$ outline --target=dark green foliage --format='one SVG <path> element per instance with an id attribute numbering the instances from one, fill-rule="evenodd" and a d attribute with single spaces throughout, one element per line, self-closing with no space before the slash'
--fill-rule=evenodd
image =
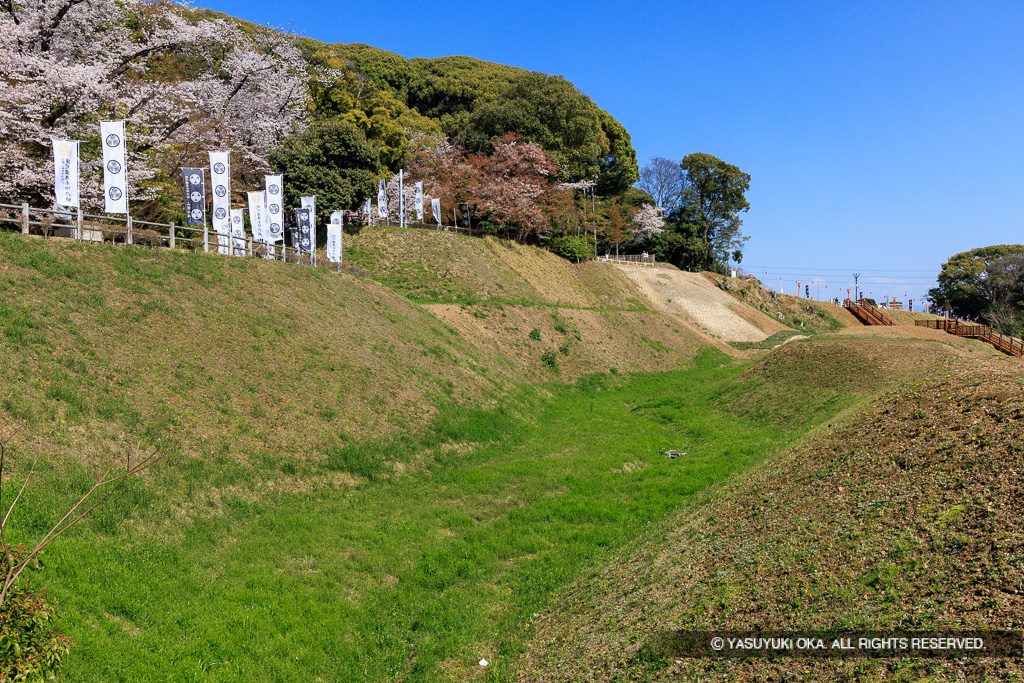
<path id="1" fill-rule="evenodd" d="M 684 158 L 680 164 L 685 179 L 677 208 L 670 214 L 665 232 L 656 237 L 654 251 L 658 258 L 672 263 L 685 270 L 712 270 L 723 271 L 732 253 L 738 250 L 749 237 L 742 235 L 740 214 L 750 209 L 744 193 L 749 189 L 750 176 L 736 167 L 708 154 L 694 153 Z"/>
<path id="2" fill-rule="evenodd" d="M 603 133 L 598 110 L 590 99 L 562 77 L 533 72 L 520 75 L 502 94 L 499 100 L 479 105 L 470 116 L 465 146 L 472 151 L 487 151 L 489 140 L 512 131 L 527 141 L 539 143 L 557 163 L 563 178 L 580 179 L 596 177 L 598 172 L 598 160 L 610 154 L 607 137 Z"/>
<path id="3" fill-rule="evenodd" d="M 972 318 L 979 317 L 1009 334 L 1019 335 L 1024 332 L 1024 245 L 994 245 L 956 254 L 943 264 L 938 279 L 938 286 L 929 291 L 928 297 L 934 304 L 959 316 Z"/>
<path id="4" fill-rule="evenodd" d="M 517 68 L 488 62 L 465 56 L 452 56 L 430 59 L 416 58 L 408 62 L 410 69 L 406 83 L 395 89 L 404 95 L 408 105 L 416 109 L 423 115 L 441 120 L 450 136 L 456 129 L 453 124 L 466 121 L 465 115 L 473 111 L 480 102 L 497 100 L 500 95 L 523 71 Z"/>
<path id="5" fill-rule="evenodd" d="M 471 152 L 489 151 L 492 139 L 513 131 L 525 140 L 538 143 L 558 161 L 562 177 L 568 179 L 597 178 L 599 194 L 608 195 L 624 193 L 637 179 L 639 173 L 636 155 L 625 127 L 564 78 L 463 56 L 406 59 L 396 54 L 361 44 L 338 44 L 327 46 L 305 39 L 301 46 L 308 59 L 327 50 L 347 60 L 354 71 L 371 79 L 374 85 L 392 92 L 398 100 L 421 115 L 437 121 L 449 140 L 462 144 Z"/>
<path id="6" fill-rule="evenodd" d="M 535 328 L 529 333 L 529 339 L 536 341 L 541 341 L 541 334 L 539 329 Z"/>
<path id="7" fill-rule="evenodd" d="M 639 177 L 639 169 L 635 151 L 631 143 L 631 138 L 625 127 L 604 110 L 598 109 L 598 114 L 603 132 L 608 140 L 609 151 L 599 157 L 598 164 L 599 170 L 596 190 L 599 195 L 605 196 L 629 193 L 632 185 Z"/>
<path id="8" fill-rule="evenodd" d="M 47 598 L 44 589 L 37 590 L 32 587 L 30 577 L 24 576 L 11 586 L 0 609 L 0 679 L 35 681 L 48 680 L 60 667 L 70 648 L 70 640 L 59 632 L 57 615 L 54 606 Z M 16 548 L 9 548 L 11 561 L 16 564 L 25 558 L 26 550 L 22 545 Z M 40 568 L 37 561 L 34 569 Z"/>
<path id="9" fill-rule="evenodd" d="M 576 262 L 584 261 L 594 257 L 595 249 L 592 239 L 585 236 L 562 235 L 552 237 L 549 243 L 551 251 L 569 260 Z"/>
<path id="10" fill-rule="evenodd" d="M 541 363 L 556 374 L 560 372 L 557 355 L 554 350 L 549 349 L 542 354 L 541 359 Z"/>
<path id="11" fill-rule="evenodd" d="M 270 164 L 275 171 L 287 174 L 288 180 L 285 184 L 286 206 L 299 206 L 299 196 L 316 195 L 320 206 L 353 209 L 374 190 L 377 174 L 382 170 L 376 154 L 361 131 L 346 121 L 334 119 L 312 125 L 300 134 L 290 136 L 269 157 Z"/>

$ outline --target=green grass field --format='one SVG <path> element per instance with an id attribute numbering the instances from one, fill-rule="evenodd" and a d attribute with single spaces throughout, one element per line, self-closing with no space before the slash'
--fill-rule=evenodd
<path id="1" fill-rule="evenodd" d="M 324 461 L 262 487 L 255 483 L 265 462 L 249 466 L 172 455 L 147 480 L 135 481 L 85 524 L 51 547 L 40 579 L 59 601 L 65 631 L 75 642 L 63 674 L 68 681 L 124 681 L 464 680 L 474 673 L 506 681 L 533 614 L 544 610 L 553 595 L 608 553 L 643 536 L 652 523 L 802 435 L 808 426 L 832 415 L 853 400 L 853 394 L 818 392 L 831 409 L 812 413 L 778 410 L 777 402 L 815 398 L 763 379 L 749 388 L 764 395 L 764 406 L 747 391 L 741 403 L 730 398 L 744 366 L 729 364 L 726 355 L 707 348 L 691 370 L 649 375 L 587 377 L 575 384 L 528 388 L 494 410 L 472 410 L 453 404 L 436 418 L 430 429 L 384 441 L 338 446 Z M 52 466 L 45 469 L 11 528 L 36 534 L 64 500 L 88 481 L 81 468 Z M 305 477 L 322 479 L 333 472 L 356 484 L 305 486 Z M 672 460 L 662 454 L 672 448 L 688 454 Z M 483 657 L 491 663 L 485 672 L 477 663 Z"/>

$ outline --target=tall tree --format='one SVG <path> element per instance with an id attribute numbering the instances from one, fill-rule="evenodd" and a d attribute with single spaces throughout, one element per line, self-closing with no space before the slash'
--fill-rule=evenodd
<path id="1" fill-rule="evenodd" d="M 186 160 L 210 149 L 231 148 L 233 173 L 267 170 L 265 156 L 302 119 L 297 109 L 305 97 L 304 62 L 291 36 L 254 26 L 244 31 L 232 21 L 172 2 L 141 2 L 137 0 L 30 0 L 0 4 L 0 134 L 0 157 L 17 161 L 0 165 L 0 193 L 35 200 L 52 198 L 53 166 L 49 139 L 67 137 L 83 140 L 83 197 L 102 196 L 97 118 L 125 118 L 128 122 L 128 174 L 134 202 L 157 198 L 163 183 Z"/>
<path id="2" fill-rule="evenodd" d="M 679 166 L 684 175 L 679 207 L 676 213 L 679 222 L 692 225 L 703 243 L 705 254 L 705 267 L 710 267 L 714 263 L 724 264 L 728 261 L 729 253 L 739 248 L 749 238 L 741 233 L 742 220 L 739 214 L 750 209 L 745 194 L 749 187 L 750 175 L 743 172 L 737 167 L 708 154 L 695 153 L 684 157 Z"/>
<path id="3" fill-rule="evenodd" d="M 966 317 L 986 317 L 992 306 L 1005 307 L 1008 303 L 1023 307 L 1019 300 L 1015 302 L 1013 293 L 1018 286 L 1019 276 L 1018 261 L 1010 257 L 1024 255 L 1024 244 L 983 247 L 956 254 L 943 264 L 937 278 L 938 286 L 928 291 L 928 297 L 938 307 L 950 310 L 956 315 Z"/>
<path id="4" fill-rule="evenodd" d="M 549 216 L 544 212 L 545 194 L 559 174 L 557 165 L 547 157 L 540 145 L 519 140 L 516 135 L 509 133 L 497 144 L 492 155 L 477 155 L 470 159 L 477 171 L 474 184 L 468 189 L 475 198 L 476 213 L 492 224 L 507 229 L 515 229 L 516 239 L 523 240 L 531 233 L 549 226 Z"/>
<path id="5" fill-rule="evenodd" d="M 684 173 L 679 164 L 664 157 L 653 157 L 644 167 L 639 170 L 639 180 L 636 184 L 641 189 L 649 193 L 658 207 L 665 209 L 672 209 L 679 201 L 685 177 Z"/>

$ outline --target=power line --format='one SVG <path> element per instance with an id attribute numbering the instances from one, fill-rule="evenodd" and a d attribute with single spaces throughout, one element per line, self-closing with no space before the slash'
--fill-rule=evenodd
<path id="1" fill-rule="evenodd" d="M 741 264 L 744 269 L 777 271 L 794 270 L 805 272 L 811 271 L 834 272 L 849 273 L 852 269 L 806 267 L 790 267 L 760 266 Z M 941 269 L 908 269 L 904 270 L 886 269 L 865 269 L 861 268 L 860 271 L 867 272 L 896 273 L 936 273 Z"/>

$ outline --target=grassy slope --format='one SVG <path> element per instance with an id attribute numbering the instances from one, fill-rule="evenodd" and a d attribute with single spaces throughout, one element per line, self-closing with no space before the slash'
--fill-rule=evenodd
<path id="1" fill-rule="evenodd" d="M 355 235 L 346 235 L 346 263 L 367 271 L 394 290 L 428 306 L 433 313 L 484 348 L 497 352 L 504 361 L 514 363 L 517 372 L 529 375 L 545 351 L 555 354 L 562 377 L 571 379 L 587 373 L 610 370 L 649 371 L 685 367 L 700 347 L 711 341 L 681 320 L 646 310 L 644 297 L 619 270 L 597 263 L 572 264 L 545 251 L 502 240 L 471 238 L 443 232 L 368 227 Z M 536 330 L 541 339 L 529 337 Z"/>
<path id="2" fill-rule="evenodd" d="M 3 397 L 3 412 L 28 421 L 31 434 L 42 434 L 45 458 L 37 490 L 14 519 L 19 535 L 39 533 L 122 434 L 169 439 L 169 457 L 145 479 L 134 480 L 91 520 L 52 549 L 43 579 L 61 601 L 75 646 L 68 680 L 230 680 L 467 679 L 481 655 L 495 662 L 488 672 L 499 680 L 511 677 L 534 611 L 543 610 L 553 594 L 686 501 L 693 501 L 881 386 L 873 376 L 865 387 L 839 372 L 831 386 L 791 381 L 794 371 L 820 378 L 818 357 L 774 355 L 756 371 L 714 367 L 726 357 L 704 350 L 695 369 L 651 376 L 585 376 L 578 386 L 536 384 L 555 377 L 537 356 L 568 342 L 569 353 L 555 352 L 562 379 L 604 368 L 596 353 L 609 350 L 638 370 L 687 366 L 700 342 L 660 315 L 644 311 L 630 286 L 609 269 L 570 266 L 537 250 L 442 234 L 381 230 L 346 237 L 350 258 L 391 286 L 285 264 L 0 237 L 0 378 L 11 392 Z M 826 365 L 884 371 L 885 361 L 863 355 L 877 341 L 850 340 L 855 355 L 823 346 Z M 666 461 L 659 453 L 669 447 L 687 450 L 689 459 Z M 443 322 L 453 311 L 459 326 Z"/>
<path id="3" fill-rule="evenodd" d="M 298 677 L 353 678 L 369 652 L 375 662 L 367 675 L 383 680 L 402 673 L 427 681 L 467 665 L 481 642 L 499 661 L 516 647 L 506 628 L 572 578 L 595 552 L 615 545 L 674 506 L 672 491 L 692 493 L 761 457 L 785 436 L 726 415 L 704 414 L 709 455 L 696 471 L 659 469 L 658 450 L 680 445 L 671 428 L 629 409 L 642 401 L 728 377 L 672 376 L 627 380 L 607 372 L 578 389 L 533 384 L 557 376 L 537 359 L 542 349 L 569 343 L 570 353 L 556 352 L 561 378 L 578 376 L 595 362 L 581 349 L 613 346 L 631 368 L 687 366 L 700 345 L 641 307 L 613 269 L 573 268 L 540 251 L 456 237 L 472 264 L 473 286 L 517 292 L 516 306 L 466 304 L 476 314 L 521 319 L 523 343 L 499 345 L 461 332 L 403 296 L 374 282 L 294 265 L 0 235 L 0 379 L 5 387 L 0 421 L 24 420 L 44 455 L 36 483 L 13 519 L 15 540 L 35 538 L 90 481 L 90 468 L 103 463 L 124 436 L 166 444 L 167 459 L 152 472 L 132 481 L 82 526 L 53 547 L 43 579 L 65 607 L 67 629 L 77 644 L 68 672 L 71 680 L 117 679 L 290 680 Z M 571 295 L 544 288 L 544 272 L 559 267 Z M 455 235 L 427 235 L 422 244 L 449 248 Z M 625 383 L 619 394 L 597 394 L 607 381 Z M 540 342 L 528 338 L 527 324 L 544 327 Z M 581 308 L 557 308 L 563 296 Z M 36 448 L 21 442 L 23 457 Z"/>
<path id="4" fill-rule="evenodd" d="M 538 633 L 520 670 L 520 680 L 652 680 L 665 677 L 709 681 L 754 680 L 1020 680 L 1020 663 L 1007 660 L 935 661 L 785 660 L 733 662 L 677 660 L 658 648 L 663 636 L 678 629 L 922 629 L 1021 628 L 1024 624 L 1024 545 L 1021 540 L 1022 453 L 1020 416 L 1024 413 L 1024 370 L 1019 359 L 955 352 L 945 345 L 915 342 L 822 339 L 781 348 L 748 374 L 753 383 L 782 371 L 796 386 L 855 382 L 858 369 L 877 386 L 908 376 L 871 403 L 832 422 L 806 442 L 758 467 L 709 498 L 709 504 L 683 512 L 562 595 L 557 610 L 534 623 Z M 723 394 L 742 414 L 759 409 L 755 392 Z M 839 364 L 836 346 L 856 355 Z"/>

